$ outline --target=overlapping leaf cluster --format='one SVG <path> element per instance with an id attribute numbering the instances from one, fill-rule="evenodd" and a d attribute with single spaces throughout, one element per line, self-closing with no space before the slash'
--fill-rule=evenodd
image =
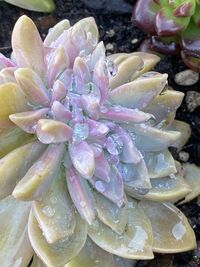
<path id="1" fill-rule="evenodd" d="M 194 249 L 196 244 L 194 233 L 185 216 L 172 204 L 185 197 L 187 201 L 199 194 L 198 190 L 192 190 L 195 185 L 186 174 L 189 184 L 184 178 L 185 172 L 180 164 L 174 160 L 169 150 L 171 145 L 180 151 L 190 135 L 190 129 L 187 124 L 174 120 L 176 110 L 181 103 L 184 94 L 175 91 L 167 86 L 167 75 L 150 71 L 160 59 L 155 55 L 138 52 L 130 54 L 121 53 L 106 57 L 103 43 L 98 41 L 98 30 L 93 18 L 85 18 L 71 27 L 68 20 L 61 21 L 49 33 L 43 43 L 33 22 L 27 16 L 22 16 L 16 23 L 12 37 L 13 52 L 11 59 L 0 55 L 0 174 L 0 258 L 2 267 L 15 266 L 26 267 L 34 254 L 32 266 L 71 267 L 77 266 L 98 267 L 130 266 L 135 259 L 150 259 L 154 257 L 153 252 L 171 253 Z"/>
<path id="2" fill-rule="evenodd" d="M 200 72 L 200 0 L 177 0 L 173 1 L 169 0 L 138 0 L 133 12 L 133 19 L 139 27 L 150 35 L 150 40 L 148 43 L 149 48 L 165 54 L 176 54 L 180 52 L 182 59 L 188 66 L 196 71 Z"/>

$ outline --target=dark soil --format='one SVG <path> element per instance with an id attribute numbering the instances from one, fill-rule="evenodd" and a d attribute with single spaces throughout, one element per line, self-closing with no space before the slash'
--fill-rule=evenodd
<path id="1" fill-rule="evenodd" d="M 19 16 L 26 14 L 32 18 L 36 23 L 43 38 L 51 27 L 59 21 L 65 18 L 69 19 L 72 24 L 80 19 L 88 16 L 92 16 L 96 19 L 100 32 L 100 38 L 107 46 L 107 53 L 124 52 L 132 52 L 137 50 L 142 41 L 146 38 L 146 35 L 137 28 L 132 25 L 131 20 L 131 14 L 132 6 L 135 2 L 135 0 L 130 1 L 120 0 L 55 0 L 57 8 L 53 14 L 45 14 L 24 10 L 2 2 L 0 2 L 0 52 L 9 55 L 11 51 L 11 32 L 16 21 Z M 174 255 L 157 255 L 155 261 L 139 261 L 137 267 L 169 267 L 173 266 L 184 267 L 200 267 L 200 208 L 195 199 L 190 203 L 181 207 L 182 210 L 189 218 L 197 237 L 198 246 L 197 250 L 191 252 Z M 200 106 L 190 114 L 184 100 L 177 113 L 177 118 L 187 122 L 191 125 L 192 131 L 192 135 L 184 150 L 190 153 L 189 161 L 200 165 Z M 200 81 L 194 85 L 189 87 L 179 86 L 174 82 L 174 75 L 178 72 L 188 68 L 181 62 L 180 57 L 167 57 L 162 59 L 156 68 L 157 71 L 169 74 L 169 83 L 175 90 L 179 90 L 185 93 L 191 90 L 200 92 Z"/>

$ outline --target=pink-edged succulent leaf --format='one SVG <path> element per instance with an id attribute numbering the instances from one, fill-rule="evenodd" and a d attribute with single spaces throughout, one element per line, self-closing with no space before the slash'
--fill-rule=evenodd
<path id="1" fill-rule="evenodd" d="M 46 117 L 49 111 L 49 108 L 44 108 L 40 109 L 31 111 L 24 112 L 12 114 L 9 116 L 10 120 L 23 130 L 28 133 L 35 133 L 38 120 L 39 120 Z"/>
<path id="2" fill-rule="evenodd" d="M 78 142 L 74 142 L 76 143 L 69 144 L 69 154 L 72 162 L 77 171 L 79 172 L 81 176 L 88 179 L 92 177 L 94 173 L 95 169 L 95 162 L 94 153 L 92 149 L 89 144 L 85 141 L 82 141 Z"/>
<path id="3" fill-rule="evenodd" d="M 102 152 L 99 156 L 95 158 L 95 170 L 94 175 L 98 178 L 106 182 L 110 182 L 111 169 L 107 159 L 106 158 L 103 151 Z"/>
<path id="4" fill-rule="evenodd" d="M 66 173 L 68 189 L 71 197 L 74 203 L 82 218 L 86 220 L 89 224 L 92 224 L 95 219 L 96 216 L 95 203 L 94 197 L 89 186 L 87 181 L 77 173 L 77 172 L 73 166 L 72 166 L 70 167 L 69 167 Z"/>
<path id="5" fill-rule="evenodd" d="M 42 40 L 37 29 L 35 25 L 31 19 L 24 15 L 20 17 L 15 25 L 12 36 L 12 41 L 13 55 L 16 62 L 19 67 L 26 67 L 30 68 L 43 78 L 45 74 L 46 66 L 45 67 L 44 50 Z"/>
<path id="6" fill-rule="evenodd" d="M 62 122 L 50 119 L 40 119 L 37 124 L 36 131 L 37 136 L 40 141 L 45 144 L 56 143 L 65 142 L 71 139 L 72 135 L 72 128 L 70 127 L 66 124 Z"/>

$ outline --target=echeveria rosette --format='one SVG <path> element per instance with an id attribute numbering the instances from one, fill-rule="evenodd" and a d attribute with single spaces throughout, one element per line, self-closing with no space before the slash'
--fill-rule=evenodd
<path id="1" fill-rule="evenodd" d="M 134 8 L 133 15 L 133 21 L 144 31 L 150 35 L 150 40 L 145 42 L 142 49 L 151 49 L 161 53 L 174 55 L 180 52 L 182 58 L 186 65 L 198 72 L 200 71 L 200 51 L 199 47 L 200 41 L 200 2 L 197 0 L 180 0 L 176 1 L 166 0 L 138 0 Z"/>
<path id="2" fill-rule="evenodd" d="M 16 23 L 12 37 L 12 60 L 0 54 L 0 127 L 1 140 L 0 145 L 0 250 L 1 266 L 27 266 L 34 254 L 33 266 L 65 266 L 69 267 L 82 266 L 92 267 L 96 264 L 100 266 L 130 266 L 130 259 L 153 259 L 153 252 L 171 253 L 193 249 L 196 245 L 194 233 L 184 215 L 172 204 L 190 194 L 189 200 L 199 193 L 191 194 L 193 182 L 190 187 L 184 179 L 184 172 L 180 164 L 174 160 L 168 149 L 171 145 L 180 150 L 190 135 L 190 129 L 187 124 L 173 119 L 183 97 L 183 93 L 174 91 L 166 85 L 168 75 L 150 71 L 160 59 L 155 55 L 139 52 L 129 54 L 121 53 L 106 57 L 103 43 L 98 41 L 98 30 L 93 17 L 81 20 L 71 27 L 68 20 L 61 21 L 49 33 L 43 43 L 33 22 L 27 16 L 22 16 Z"/>
<path id="3" fill-rule="evenodd" d="M 43 1 L 37 0 L 1 0 L 13 5 L 26 9 L 34 11 L 43 12 L 51 12 L 55 9 L 55 5 L 53 0 L 41 0 Z"/>

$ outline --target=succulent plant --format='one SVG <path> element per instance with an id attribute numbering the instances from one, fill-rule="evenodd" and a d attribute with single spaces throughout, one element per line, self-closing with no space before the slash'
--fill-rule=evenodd
<path id="1" fill-rule="evenodd" d="M 55 9 L 55 5 L 53 0 L 0 0 L 0 1 L 4 1 L 10 4 L 26 9 L 34 11 L 43 12 L 51 12 Z"/>
<path id="2" fill-rule="evenodd" d="M 185 123 L 173 119 L 183 97 L 183 93 L 175 91 L 167 86 L 167 75 L 150 71 L 159 60 L 158 56 L 141 52 L 116 54 L 106 57 L 103 43 L 98 41 L 98 30 L 93 18 L 84 18 L 71 27 L 68 20 L 63 20 L 50 30 L 43 44 L 35 25 L 29 17 L 21 16 L 15 25 L 12 36 L 13 53 L 10 59 L 1 54 L 0 59 L 0 157 L 0 258 L 2 267 L 15 266 L 27 266 L 33 255 L 32 267 L 44 266 L 59 267 L 130 266 L 133 260 L 154 258 L 153 252 L 172 253 L 181 252 L 195 248 L 196 244 L 194 233 L 186 218 L 173 203 L 178 201 L 189 195 L 188 200 L 194 198 L 199 192 L 192 193 L 192 187 L 197 184 L 187 176 L 188 184 L 184 178 L 184 170 L 179 163 L 174 160 L 168 148 L 173 147 L 180 151 L 190 135 L 190 127 Z"/>
<path id="3" fill-rule="evenodd" d="M 161 53 L 174 55 L 180 52 L 183 62 L 196 71 L 200 72 L 200 1 L 198 0 L 138 0 L 134 8 L 133 15 L 133 21 L 144 31 L 150 35 L 150 40 L 146 44 L 151 49 Z"/>

